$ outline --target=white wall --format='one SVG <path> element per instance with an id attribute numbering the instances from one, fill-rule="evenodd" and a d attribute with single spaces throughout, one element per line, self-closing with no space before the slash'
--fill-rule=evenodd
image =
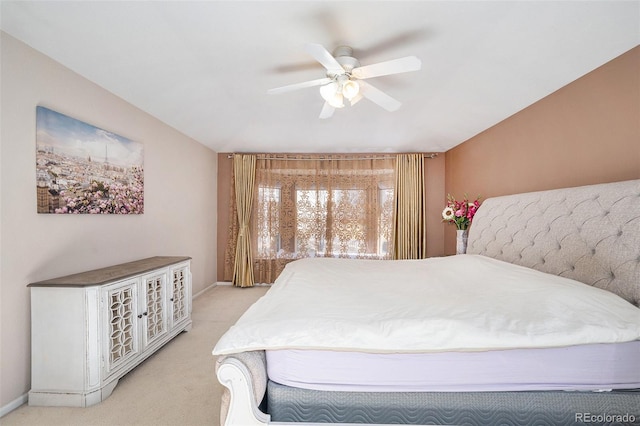
<path id="1" fill-rule="evenodd" d="M 28 283 L 156 255 L 184 255 L 192 257 L 193 294 L 216 282 L 216 191 L 217 157 L 214 152 L 4 33 L 0 33 L 1 49 L 0 252 L 0 408 L 6 410 L 21 402 L 30 388 L 30 304 Z M 144 168 L 145 202 L 143 215 L 62 215 L 36 213 L 35 139 L 36 105 L 41 105 L 144 144 Z"/>

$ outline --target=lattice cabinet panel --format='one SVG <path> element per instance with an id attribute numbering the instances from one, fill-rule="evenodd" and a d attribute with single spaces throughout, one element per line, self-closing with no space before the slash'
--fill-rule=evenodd
<path id="1" fill-rule="evenodd" d="M 191 329 L 191 278 L 189 257 L 159 256 L 30 284 L 31 298 L 31 387 L 28 405 L 85 407 L 99 403 L 110 395 L 120 378 L 180 333 Z"/>
<path id="2" fill-rule="evenodd" d="M 174 324 L 178 323 L 188 317 L 190 312 L 190 295 L 188 290 L 190 277 L 188 267 L 182 267 L 177 269 L 172 269 L 172 290 L 173 314 L 172 318 Z"/>
<path id="3" fill-rule="evenodd" d="M 108 370 L 110 371 L 116 368 L 138 353 L 138 334 L 136 317 L 137 313 L 136 305 L 137 301 L 136 293 L 138 282 L 135 280 L 127 282 L 122 286 L 108 290 L 106 298 L 109 306 L 107 311 L 108 315 L 107 323 L 109 328 L 109 333 Z"/>
<path id="4" fill-rule="evenodd" d="M 166 274 L 162 274 L 144 278 L 146 297 L 146 302 L 145 311 L 141 314 L 145 319 L 146 323 L 145 330 L 145 346 L 152 344 L 157 339 L 167 332 L 167 320 L 166 289 Z"/>

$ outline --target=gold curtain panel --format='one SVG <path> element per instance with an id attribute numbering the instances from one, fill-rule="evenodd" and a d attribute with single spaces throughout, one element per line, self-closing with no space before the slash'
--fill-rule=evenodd
<path id="1" fill-rule="evenodd" d="M 399 154 L 397 158 L 396 171 L 396 197 L 394 217 L 394 259 L 421 259 L 426 257 L 426 202 L 424 182 L 424 158 L 422 154 Z"/>
<path id="2" fill-rule="evenodd" d="M 235 196 L 238 224 L 238 229 L 235 254 L 234 271 L 232 282 L 235 286 L 242 287 L 250 287 L 254 285 L 253 261 L 251 246 L 250 219 L 252 214 L 252 210 L 255 179 L 256 155 L 238 155 L 234 157 L 234 176 Z"/>

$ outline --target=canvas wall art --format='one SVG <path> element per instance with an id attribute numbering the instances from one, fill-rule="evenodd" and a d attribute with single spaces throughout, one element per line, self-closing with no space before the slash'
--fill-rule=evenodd
<path id="1" fill-rule="evenodd" d="M 75 119 L 39 105 L 36 112 L 36 131 L 37 213 L 69 214 L 142 214 L 144 209 L 143 148 L 142 144 Z"/>

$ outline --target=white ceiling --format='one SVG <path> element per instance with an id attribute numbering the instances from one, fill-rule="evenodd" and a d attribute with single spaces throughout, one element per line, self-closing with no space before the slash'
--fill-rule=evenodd
<path id="1" fill-rule="evenodd" d="M 640 43 L 640 1 L 152 1 L 1 1 L 1 29 L 199 142 L 219 152 L 379 152 L 444 151 L 485 130 Z M 341 44 L 351 45 L 362 65 L 413 55 L 423 60 L 421 71 L 370 79 L 371 83 L 403 103 L 398 111 L 388 112 L 367 100 L 336 111 L 330 120 L 318 119 L 323 102 L 316 87 L 278 95 L 266 95 L 267 89 L 324 77 L 324 69 L 307 55 L 302 47 L 310 42 L 323 44 L 329 51 Z"/>

